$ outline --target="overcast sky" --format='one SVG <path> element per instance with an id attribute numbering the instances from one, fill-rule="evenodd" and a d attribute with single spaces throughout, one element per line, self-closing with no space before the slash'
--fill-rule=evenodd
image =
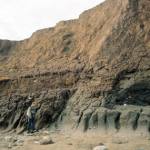
<path id="1" fill-rule="evenodd" d="M 42 28 L 54 26 L 58 21 L 71 19 L 73 18 L 77 18 L 81 12 L 90 8 L 100 3 L 105 0 L 0 0 L 0 39 L 19 40 L 29 37 L 35 31 Z"/>

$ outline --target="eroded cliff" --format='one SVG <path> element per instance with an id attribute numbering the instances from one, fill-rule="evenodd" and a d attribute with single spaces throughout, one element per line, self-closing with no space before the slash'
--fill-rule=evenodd
<path id="1" fill-rule="evenodd" d="M 26 110 L 33 99 L 39 102 L 41 106 L 37 113 L 37 127 L 40 128 L 50 125 L 55 124 L 55 126 L 69 126 L 75 128 L 82 128 L 83 131 L 94 128 L 111 129 L 120 130 L 123 128 L 131 128 L 132 130 L 143 129 L 147 132 L 150 131 L 150 63 L 150 0 L 106 0 L 105 2 L 81 14 L 79 19 L 59 22 L 54 28 L 48 28 L 36 32 L 28 39 L 16 42 L 6 41 L 0 41 L 0 124 L 1 128 L 25 130 L 25 120 Z"/>

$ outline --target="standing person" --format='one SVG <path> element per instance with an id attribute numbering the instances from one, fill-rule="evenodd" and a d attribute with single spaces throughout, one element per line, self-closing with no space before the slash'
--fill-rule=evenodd
<path id="1" fill-rule="evenodd" d="M 27 110 L 27 115 L 26 113 L 27 117 L 27 128 L 29 134 L 31 131 L 32 118 L 31 117 L 31 106 L 29 106 Z"/>
<path id="2" fill-rule="evenodd" d="M 35 117 L 38 107 L 36 103 L 34 101 L 31 105 L 31 107 L 30 105 L 27 111 L 27 119 L 28 123 L 27 127 L 28 133 L 33 133 L 35 130 Z"/>

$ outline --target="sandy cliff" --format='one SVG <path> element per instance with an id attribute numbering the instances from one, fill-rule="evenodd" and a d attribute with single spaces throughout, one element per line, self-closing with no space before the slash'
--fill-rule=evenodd
<path id="1" fill-rule="evenodd" d="M 28 39 L 21 41 L 0 41 L 0 127 L 7 129 L 15 129 L 20 130 L 25 128 L 25 114 L 30 102 L 34 99 L 39 102 L 41 106 L 37 113 L 37 127 L 41 128 L 45 126 L 53 124 L 64 127 L 68 125 L 71 127 L 81 129 L 85 131 L 89 129 L 96 128 L 119 130 L 126 128 L 132 130 L 141 129 L 150 132 L 150 54 L 150 0 L 106 0 L 105 2 L 81 14 L 78 19 L 60 22 L 54 27 L 37 31 Z M 31 99 L 27 99 L 30 95 Z"/>

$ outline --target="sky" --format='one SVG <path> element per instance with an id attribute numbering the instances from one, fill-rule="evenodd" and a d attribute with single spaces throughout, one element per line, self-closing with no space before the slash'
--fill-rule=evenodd
<path id="1" fill-rule="evenodd" d="M 77 18 L 82 12 L 97 5 L 104 1 L 105 0 L 0 0 L 0 39 L 19 40 L 21 40 L 30 37 L 32 33 L 39 29 L 50 27 L 54 26 L 56 23 L 62 20 L 65 20 Z"/>

